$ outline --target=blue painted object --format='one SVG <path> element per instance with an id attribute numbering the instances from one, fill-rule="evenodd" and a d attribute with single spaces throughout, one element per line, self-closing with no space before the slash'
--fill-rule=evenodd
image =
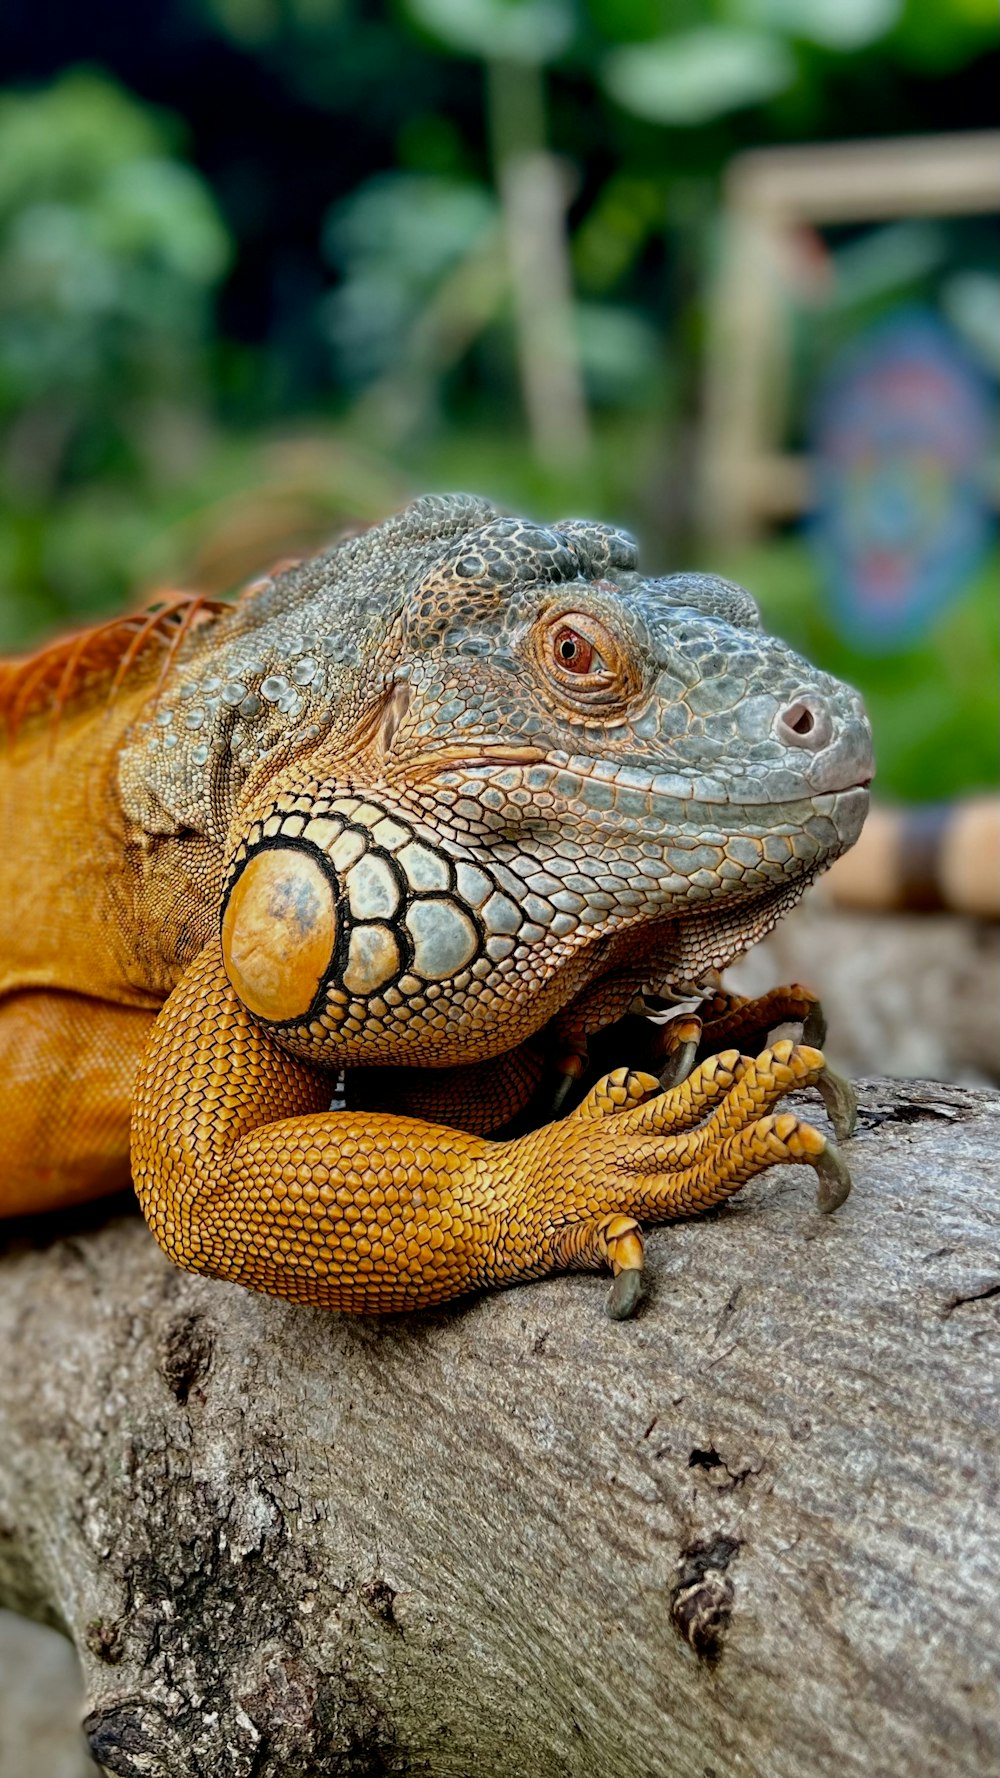
<path id="1" fill-rule="evenodd" d="M 990 538 L 994 523 L 985 477 L 995 446 L 995 391 L 950 330 L 932 311 L 909 310 L 878 324 L 837 358 L 827 379 L 817 409 L 813 443 L 819 501 L 810 527 L 837 626 L 842 634 L 868 653 L 890 652 L 918 639 L 954 596 L 962 591 Z"/>

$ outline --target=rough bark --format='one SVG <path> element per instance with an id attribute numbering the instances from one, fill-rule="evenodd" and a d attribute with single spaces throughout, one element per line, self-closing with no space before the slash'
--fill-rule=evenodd
<path id="1" fill-rule="evenodd" d="M 426 1315 L 373 1324 L 307 1312 L 174 1271 L 134 1216 L 60 1236 L 21 1229 L 0 1262 L 0 1601 L 67 1629 L 80 1651 L 89 1697 L 89 1743 L 108 1772 L 145 1778 L 322 1778 L 334 1774 L 509 1778 L 974 1778 L 1000 1765 L 1000 1514 L 1000 1269 L 996 1183 L 1000 1095 L 979 1089 L 864 1082 L 853 1197 L 833 1219 L 817 1214 L 807 1170 L 775 1170 L 714 1217 L 651 1235 L 649 1297 L 634 1324 L 612 1324 L 601 1314 L 606 1285 L 591 1275 L 559 1279 Z"/>

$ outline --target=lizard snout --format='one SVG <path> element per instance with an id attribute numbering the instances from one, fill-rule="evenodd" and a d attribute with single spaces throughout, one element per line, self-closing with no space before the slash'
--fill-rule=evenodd
<path id="1" fill-rule="evenodd" d="M 875 772 L 870 725 L 858 701 L 852 698 L 850 708 L 845 710 L 818 690 L 811 688 L 795 695 L 773 718 L 773 732 L 783 745 L 798 750 L 798 762 L 812 788 L 822 794 L 867 787 Z M 808 763 L 802 756 L 802 750 L 815 756 Z"/>

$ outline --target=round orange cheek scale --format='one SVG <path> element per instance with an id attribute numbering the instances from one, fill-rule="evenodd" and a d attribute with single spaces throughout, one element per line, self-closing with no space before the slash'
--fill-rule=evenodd
<path id="1" fill-rule="evenodd" d="M 277 1022 L 302 1016 L 309 1010 L 331 962 L 338 928 L 332 884 L 318 863 L 298 847 L 277 847 L 264 850 L 251 859 L 238 880 L 227 903 L 222 926 L 222 950 L 227 974 L 242 1003 L 254 1014 Z"/>

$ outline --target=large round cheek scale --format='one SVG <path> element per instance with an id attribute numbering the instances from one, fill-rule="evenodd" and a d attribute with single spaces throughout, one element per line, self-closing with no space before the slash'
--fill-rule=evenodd
<path id="1" fill-rule="evenodd" d="M 234 887 L 226 906 L 222 927 L 222 949 L 227 974 L 239 998 L 251 1013 L 274 1022 L 302 1017 L 313 1004 L 321 983 L 329 972 L 337 933 L 337 918 L 332 884 L 321 866 L 304 850 L 292 846 L 267 848 L 252 857 Z"/>

